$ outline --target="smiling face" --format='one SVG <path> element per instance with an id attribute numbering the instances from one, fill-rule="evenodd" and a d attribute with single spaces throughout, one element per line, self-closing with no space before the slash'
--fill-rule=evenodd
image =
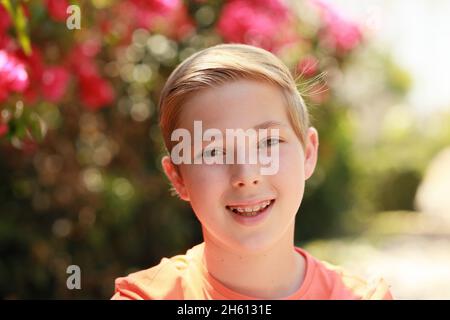
<path id="1" fill-rule="evenodd" d="M 212 128 L 219 129 L 225 138 L 225 129 L 250 129 L 262 124 L 270 125 L 268 138 L 276 139 L 265 140 L 265 148 L 273 148 L 274 143 L 279 145 L 279 169 L 275 175 L 261 175 L 260 164 L 180 164 L 178 172 L 167 156 L 163 160 L 163 168 L 182 199 L 189 201 L 206 234 L 205 238 L 213 239 L 222 245 L 244 253 L 264 250 L 283 237 L 293 224 L 304 193 L 305 180 L 310 177 L 314 169 L 317 157 L 318 138 L 315 128 L 309 128 L 306 139 L 307 145 L 304 149 L 290 122 L 285 99 L 281 90 L 270 84 L 248 80 L 239 80 L 213 88 L 203 90 L 193 96 L 184 104 L 180 119 L 180 126 L 190 131 L 193 137 L 194 121 L 202 121 L 203 131 Z M 270 129 L 279 129 L 278 140 L 270 134 Z M 230 142 L 224 141 L 224 146 Z"/>

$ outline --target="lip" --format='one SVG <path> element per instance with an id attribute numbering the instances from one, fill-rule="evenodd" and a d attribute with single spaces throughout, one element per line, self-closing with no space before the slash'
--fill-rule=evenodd
<path id="1" fill-rule="evenodd" d="M 242 216 L 232 212 L 232 211 L 227 208 L 226 210 L 228 211 L 233 218 L 234 221 L 241 225 L 246 226 L 255 226 L 261 224 L 269 215 L 270 214 L 275 202 L 275 199 L 270 199 L 271 202 L 269 206 L 265 208 L 262 212 L 255 216 Z M 261 202 L 260 200 L 259 202 L 255 202 L 257 203 Z M 267 200 L 262 200 L 265 201 Z"/>
<path id="2" fill-rule="evenodd" d="M 248 200 L 244 201 L 231 203 L 226 205 L 226 207 L 231 207 L 244 206 L 242 207 L 249 206 L 254 206 L 259 205 L 265 202 L 266 201 L 271 201 L 276 199 L 273 197 L 267 197 L 265 198 L 261 198 L 252 200 Z"/>

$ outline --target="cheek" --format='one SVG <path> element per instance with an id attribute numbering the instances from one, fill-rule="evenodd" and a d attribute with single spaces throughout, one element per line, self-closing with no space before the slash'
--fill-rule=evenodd
<path id="1" fill-rule="evenodd" d="M 282 185 L 282 189 L 284 190 L 284 194 L 290 198 L 301 199 L 304 190 L 305 180 L 304 166 L 302 149 L 295 146 L 290 147 L 280 148 L 280 162 L 279 173 L 277 176 L 278 183 Z"/>
<path id="2" fill-rule="evenodd" d="M 189 194 L 191 204 L 193 209 L 203 213 L 203 208 L 211 208 L 218 205 L 220 202 L 220 198 L 226 187 L 225 185 L 227 180 L 223 166 L 207 165 L 192 165 L 186 171 L 184 176 L 186 188 Z"/>
<path id="3" fill-rule="evenodd" d="M 303 152 L 300 146 L 294 145 L 289 146 L 285 146 L 282 148 L 280 148 L 280 175 L 284 176 L 290 180 L 305 180 L 304 165 Z"/>

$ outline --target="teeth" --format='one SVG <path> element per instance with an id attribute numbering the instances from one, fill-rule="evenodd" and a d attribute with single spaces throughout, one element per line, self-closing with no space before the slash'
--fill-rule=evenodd
<path id="1" fill-rule="evenodd" d="M 264 201 L 262 204 L 252 207 L 229 207 L 230 210 L 239 212 L 240 213 L 246 213 L 244 214 L 255 213 L 255 214 L 259 211 L 265 208 L 270 205 L 271 201 L 269 199 L 268 201 Z"/>

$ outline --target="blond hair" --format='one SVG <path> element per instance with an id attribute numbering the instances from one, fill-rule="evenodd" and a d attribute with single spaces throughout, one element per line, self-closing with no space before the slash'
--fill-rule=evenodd
<path id="1" fill-rule="evenodd" d="M 260 80 L 276 85 L 283 91 L 287 103 L 289 119 L 294 130 L 301 143 L 305 147 L 306 132 L 309 126 L 309 115 L 304 101 L 299 92 L 295 81 L 286 65 L 273 54 L 263 49 L 249 45 L 237 44 L 220 44 L 195 53 L 182 62 L 172 73 L 168 79 L 161 93 L 159 104 L 159 124 L 162 132 L 165 145 L 169 153 L 174 145 L 171 139 L 171 133 L 178 127 L 183 103 L 194 93 L 207 88 L 216 87 L 225 83 L 241 79 Z"/>

